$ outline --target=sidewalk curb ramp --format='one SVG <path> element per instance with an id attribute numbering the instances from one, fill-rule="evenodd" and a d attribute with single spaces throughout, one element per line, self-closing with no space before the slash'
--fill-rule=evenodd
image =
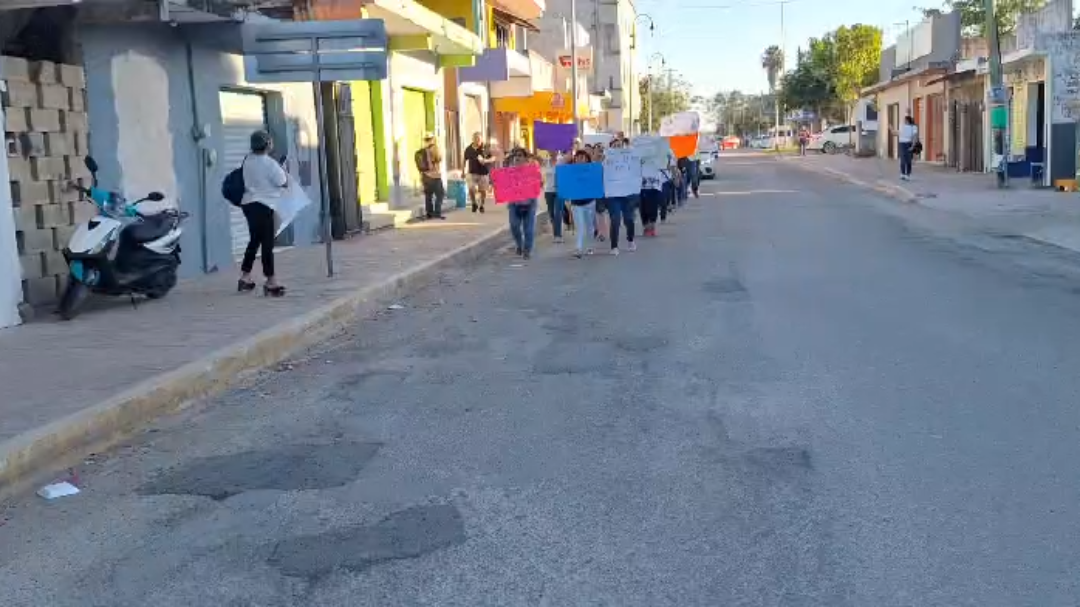
<path id="1" fill-rule="evenodd" d="M 156 419 L 182 410 L 191 402 L 224 391 L 242 375 L 274 365 L 303 350 L 327 339 L 348 325 L 377 302 L 400 297 L 428 283 L 444 270 L 473 265 L 486 254 L 505 245 L 510 228 L 503 227 L 399 273 L 380 283 L 358 290 L 299 316 L 280 323 L 250 338 L 219 350 L 174 370 L 151 378 L 101 402 L 0 443 L 0 500 L 21 494 L 36 481 L 48 481 L 47 475 L 79 464 L 86 455 L 105 451 Z M 539 229 L 546 213 L 536 221 Z"/>

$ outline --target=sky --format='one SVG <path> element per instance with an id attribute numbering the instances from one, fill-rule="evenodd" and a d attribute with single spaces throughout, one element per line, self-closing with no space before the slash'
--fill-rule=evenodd
<path id="1" fill-rule="evenodd" d="M 710 97 L 718 91 L 763 92 L 767 90 L 766 74 L 760 65 L 760 57 L 766 47 L 781 42 L 781 10 L 783 10 L 783 45 L 790 67 L 800 46 L 805 48 L 807 38 L 817 37 L 840 26 L 862 23 L 880 27 L 884 33 L 884 45 L 890 45 L 905 28 L 905 21 L 913 24 L 922 19 L 917 7 L 940 7 L 940 0 L 875 0 L 857 2 L 849 0 L 634 0 L 638 16 L 638 47 L 635 74 L 646 74 L 650 60 L 655 74 L 659 72 L 660 59 L 655 53 L 662 54 L 667 66 L 693 85 L 694 94 Z M 656 26 L 652 34 L 648 30 L 648 20 L 640 15 L 648 15 Z"/>

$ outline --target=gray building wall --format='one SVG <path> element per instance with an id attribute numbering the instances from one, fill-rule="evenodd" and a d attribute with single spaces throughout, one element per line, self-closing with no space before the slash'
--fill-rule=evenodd
<path id="1" fill-rule="evenodd" d="M 906 63 L 897 64 L 896 44 L 892 45 L 882 51 L 878 82 L 886 82 L 897 76 L 910 71 L 918 71 L 933 67 L 949 66 L 960 58 L 961 40 L 960 14 L 956 12 L 935 14 L 931 19 L 931 49 L 929 53 Z"/>
<path id="2" fill-rule="evenodd" d="M 91 150 L 101 169 L 102 186 L 121 189 L 128 195 L 142 195 L 155 188 L 177 198 L 180 208 L 190 213 L 182 240 L 183 256 L 182 275 L 188 276 L 217 269 L 227 270 L 236 263 L 232 255 L 230 228 L 230 205 L 221 197 L 220 186 L 225 175 L 235 167 L 222 165 L 224 149 L 219 92 L 224 88 L 270 92 L 271 126 L 279 151 L 284 145 L 293 176 L 304 165 L 306 193 L 314 202 L 295 220 L 293 231 L 296 245 L 318 242 L 318 205 L 317 136 L 311 85 L 246 85 L 241 60 L 237 54 L 240 35 L 236 25 L 171 27 L 165 24 L 88 25 L 78 31 L 87 73 Z M 195 128 L 209 126 L 203 146 L 215 153 L 218 161 L 204 172 L 200 167 L 202 155 L 193 134 Z M 207 257 L 203 260 L 202 243 L 205 235 Z M 274 121 L 275 99 L 279 117 Z"/>

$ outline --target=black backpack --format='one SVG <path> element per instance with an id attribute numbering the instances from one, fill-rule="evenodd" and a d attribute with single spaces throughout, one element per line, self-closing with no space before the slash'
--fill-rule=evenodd
<path id="1" fill-rule="evenodd" d="M 240 207 L 246 190 L 246 186 L 243 174 L 243 161 L 241 166 L 228 173 L 222 183 L 222 194 L 225 199 L 230 202 L 233 206 Z"/>
<path id="2" fill-rule="evenodd" d="M 428 154 L 426 148 L 422 148 L 415 153 L 414 160 L 418 170 L 422 173 L 424 173 L 430 170 L 430 163 Z"/>

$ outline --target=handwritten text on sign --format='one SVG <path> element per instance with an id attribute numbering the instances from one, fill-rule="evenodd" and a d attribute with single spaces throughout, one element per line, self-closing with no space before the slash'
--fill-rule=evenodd
<path id="1" fill-rule="evenodd" d="M 603 170 L 604 192 L 607 197 L 618 197 L 636 195 L 640 193 L 642 176 L 642 164 L 640 155 L 632 149 L 612 148 L 606 151 L 603 163 Z"/>
<path id="2" fill-rule="evenodd" d="M 494 169 L 491 173 L 491 178 L 495 192 L 495 199 L 497 203 L 521 202 L 538 198 L 542 194 L 543 182 L 540 167 L 534 163 L 520 166 Z"/>
<path id="3" fill-rule="evenodd" d="M 558 197 L 567 200 L 594 200 L 604 197 L 604 189 L 603 166 L 599 163 L 562 164 L 556 167 L 556 184 Z"/>
<path id="4" fill-rule="evenodd" d="M 643 170 L 653 172 L 658 171 L 667 167 L 671 150 L 668 138 L 657 136 L 637 136 L 632 141 L 631 148 L 641 156 L 643 165 Z"/>

